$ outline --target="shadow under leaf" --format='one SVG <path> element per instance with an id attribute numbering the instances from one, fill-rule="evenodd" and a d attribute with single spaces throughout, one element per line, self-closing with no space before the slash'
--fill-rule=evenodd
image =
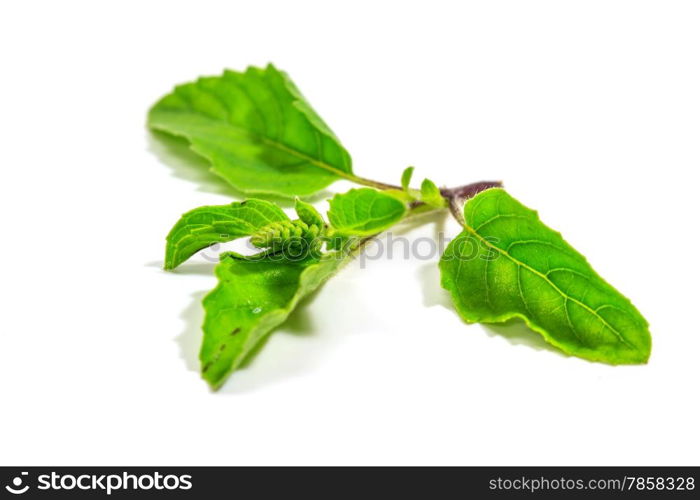
<path id="1" fill-rule="evenodd" d="M 568 357 L 565 353 L 545 341 L 543 337 L 538 333 L 530 329 L 522 319 L 514 318 L 503 323 L 483 324 L 484 330 L 491 336 L 499 336 L 505 339 L 513 345 L 523 345 L 539 351 L 549 351 L 560 355 L 563 357 Z"/>
<path id="2" fill-rule="evenodd" d="M 201 302 L 208 291 L 199 291 L 192 294 L 192 301 L 183 311 L 180 316 L 185 324 L 183 331 L 175 340 L 180 348 L 181 355 L 188 369 L 198 373 L 200 370 L 199 351 L 202 339 L 202 326 L 204 319 L 204 311 Z"/>
<path id="3" fill-rule="evenodd" d="M 513 345 L 523 345 L 539 351 L 549 351 L 567 357 L 565 353 L 546 342 L 540 334 L 532 330 L 520 318 L 514 318 L 503 323 L 481 324 L 488 335 L 493 337 L 498 336 L 504 338 Z M 457 312 L 453 304 L 449 293 L 440 286 L 440 273 L 437 263 L 428 263 L 421 267 L 417 274 L 422 286 L 424 306 L 429 307 L 439 305 L 452 310 L 456 316 Z"/>
<path id="4" fill-rule="evenodd" d="M 171 168 L 172 174 L 177 178 L 193 182 L 199 185 L 199 191 L 228 196 L 237 199 L 256 198 L 273 202 L 284 208 L 290 208 L 294 207 L 294 201 L 288 198 L 260 193 L 249 195 L 235 188 L 211 170 L 211 166 L 209 162 L 191 150 L 189 143 L 186 139 L 157 131 L 149 131 L 148 136 L 148 150 L 153 154 L 164 164 Z M 330 192 L 324 190 L 303 198 L 310 203 L 314 203 L 330 196 Z"/>
<path id="5" fill-rule="evenodd" d="M 440 286 L 440 271 L 437 262 L 431 262 L 425 264 L 418 269 L 417 276 L 420 283 L 423 297 L 423 304 L 426 307 L 441 306 L 448 308 L 453 308 L 449 293 Z"/>
<path id="6" fill-rule="evenodd" d="M 238 383 L 237 379 L 238 369 L 242 372 L 251 367 L 260 353 L 274 334 L 282 328 L 285 335 L 290 335 L 302 339 L 316 340 L 317 334 L 313 328 L 313 322 L 307 306 L 312 302 L 321 289 L 318 289 L 308 297 L 304 298 L 290 314 L 286 321 L 266 335 L 246 357 L 237 370 L 218 392 L 223 393 L 240 393 L 255 389 L 275 381 L 286 378 L 290 375 L 290 366 L 284 366 L 275 367 L 265 366 L 266 373 L 258 373 L 256 381 L 251 381 L 246 377 Z M 181 318 L 184 323 L 184 329 L 175 340 L 180 349 L 181 356 L 185 363 L 188 370 L 200 373 L 199 351 L 201 346 L 203 333 L 202 326 L 204 322 L 205 312 L 202 305 L 202 300 L 209 291 L 199 291 L 191 295 L 191 303 L 182 311 Z M 313 357 L 317 349 L 310 349 L 306 357 Z M 295 372 L 304 367 L 297 363 L 294 367 Z"/>

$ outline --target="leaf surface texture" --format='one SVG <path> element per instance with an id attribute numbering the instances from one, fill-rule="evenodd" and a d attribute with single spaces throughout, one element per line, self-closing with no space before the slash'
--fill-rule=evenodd
<path id="1" fill-rule="evenodd" d="M 582 256 L 565 241 L 560 234 L 542 223 L 536 212 L 521 204 L 502 189 L 489 189 L 476 196 L 465 205 L 464 213 L 466 224 L 464 231 L 448 245 L 440 263 L 442 286 L 449 291 L 461 317 L 468 322 L 494 323 L 520 317 L 547 341 L 569 354 L 591 360 L 617 364 L 645 363 L 650 355 L 651 339 L 647 322 L 629 300 L 600 277 Z"/>
<path id="2" fill-rule="evenodd" d="M 334 196 L 330 201 L 330 209 L 328 213 L 328 217 L 331 224 L 338 233 L 348 235 L 370 235 L 378 233 L 387 229 L 400 220 L 406 212 L 406 204 L 395 197 L 370 188 L 351 189 L 345 193 Z"/>
<path id="3" fill-rule="evenodd" d="M 165 269 L 174 269 L 200 250 L 218 242 L 227 242 L 242 237 L 251 235 L 264 226 L 273 222 L 279 222 L 290 221 L 285 213 L 275 204 L 262 200 L 251 199 L 241 202 L 235 202 L 228 205 L 210 206 L 199 207 L 183 214 L 167 236 L 166 243 Z"/>
<path id="4" fill-rule="evenodd" d="M 303 298 L 309 295 L 351 258 L 351 253 L 331 252 L 318 259 L 299 262 L 267 260 L 250 260 L 228 256 L 215 268 L 219 283 L 205 298 L 203 302 L 206 313 L 203 327 L 204 337 L 200 355 L 203 377 L 215 388 L 219 387 L 230 373 L 237 369 L 273 328 L 283 323 Z"/>
<path id="5" fill-rule="evenodd" d="M 200 78 L 196 81 L 177 86 L 174 91 L 157 102 L 149 112 L 148 123 L 150 128 L 188 139 L 194 151 L 211 162 L 212 171 L 245 193 L 266 193 L 290 197 L 314 194 L 340 178 L 352 176 L 351 157 L 334 134 L 315 112 L 286 74 L 269 65 L 264 69 L 249 67 L 244 73 L 226 70 L 222 76 Z"/>

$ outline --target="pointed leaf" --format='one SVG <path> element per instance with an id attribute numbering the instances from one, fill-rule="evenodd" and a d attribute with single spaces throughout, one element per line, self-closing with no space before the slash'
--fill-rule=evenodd
<path id="1" fill-rule="evenodd" d="M 267 201 L 251 199 L 241 202 L 235 202 L 228 205 L 199 207 L 184 214 L 171 230 L 166 239 L 165 269 L 174 269 L 179 265 L 197 252 L 217 242 L 227 242 L 242 237 L 251 235 L 264 225 L 274 222 L 290 221 L 285 213 L 277 206 Z"/>
<path id="2" fill-rule="evenodd" d="M 421 200 L 425 203 L 433 207 L 441 208 L 446 206 L 446 200 L 442 196 L 438 187 L 430 180 L 426 178 L 422 183 L 421 188 Z"/>
<path id="3" fill-rule="evenodd" d="M 408 191 L 414 168 L 413 166 L 408 166 L 403 172 L 401 178 L 401 185 L 404 191 Z"/>
<path id="4" fill-rule="evenodd" d="M 266 260 L 239 260 L 230 255 L 224 258 L 215 270 L 220 284 L 206 296 L 203 302 L 206 313 L 204 324 L 204 337 L 200 355 L 203 377 L 215 388 L 219 387 L 230 373 L 237 369 L 246 358 L 267 335 L 272 329 L 284 322 L 300 301 L 315 290 L 344 264 L 351 259 L 352 254 L 345 252 L 332 252 L 324 255 L 320 260 L 310 260 L 299 262 Z"/>
<path id="5" fill-rule="evenodd" d="M 151 128 L 185 138 L 189 141 L 193 150 L 211 162 L 212 171 L 243 192 L 276 194 L 284 196 L 309 195 L 352 173 L 350 156 L 327 126 L 312 109 L 285 73 L 270 65 L 263 69 L 251 67 L 242 73 L 226 70 L 222 76 L 201 78 L 194 82 L 181 85 L 160 100 L 149 112 L 148 123 Z"/>
<path id="6" fill-rule="evenodd" d="M 465 230 L 448 245 L 440 263 L 443 287 L 450 292 L 459 314 L 468 322 L 502 322 L 514 317 L 521 318 L 547 341 L 569 354 L 592 360 L 614 364 L 645 363 L 650 355 L 651 340 L 647 322 L 631 302 L 596 274 L 583 256 L 566 243 L 559 233 L 546 226 L 540 221 L 536 212 L 524 206 L 501 189 L 490 189 L 479 194 L 466 204 L 464 212 L 466 223 Z"/>

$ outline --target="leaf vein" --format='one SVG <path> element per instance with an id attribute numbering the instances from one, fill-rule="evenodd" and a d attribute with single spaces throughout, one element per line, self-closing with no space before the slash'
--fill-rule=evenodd
<path id="1" fill-rule="evenodd" d="M 487 246 L 492 248 L 502 254 L 515 263 L 541 278 L 547 283 L 564 298 L 572 301 L 580 306 L 599 321 L 603 323 L 621 342 L 630 347 L 634 347 L 622 336 L 620 332 L 611 325 L 593 309 L 589 306 L 572 297 L 570 297 L 564 292 L 544 274 L 535 269 L 514 257 L 505 250 L 493 244 L 485 238 L 473 228 L 467 225 L 466 229 L 480 239 Z"/>

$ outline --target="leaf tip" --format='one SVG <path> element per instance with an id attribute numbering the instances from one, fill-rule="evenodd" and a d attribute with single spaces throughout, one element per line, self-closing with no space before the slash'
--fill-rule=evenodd
<path id="1" fill-rule="evenodd" d="M 408 166 L 403 172 L 401 178 L 401 185 L 404 191 L 408 191 L 410 183 L 414 170 L 414 166 Z"/>

